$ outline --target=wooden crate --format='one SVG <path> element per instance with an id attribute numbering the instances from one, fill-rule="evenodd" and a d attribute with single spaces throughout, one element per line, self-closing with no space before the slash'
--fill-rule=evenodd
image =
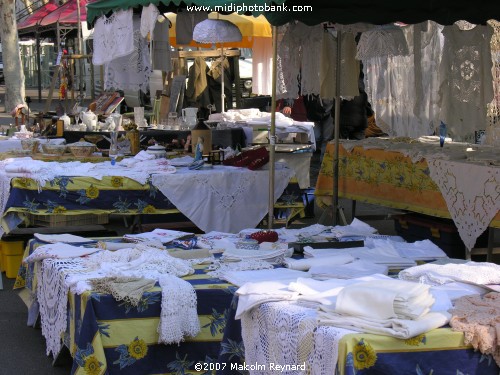
<path id="1" fill-rule="evenodd" d="M 70 215 L 60 214 L 44 215 L 28 214 L 29 224 L 33 226 L 51 227 L 72 226 L 84 225 L 101 224 L 107 224 L 109 221 L 109 215 L 105 213 L 103 214 L 86 214 Z"/>

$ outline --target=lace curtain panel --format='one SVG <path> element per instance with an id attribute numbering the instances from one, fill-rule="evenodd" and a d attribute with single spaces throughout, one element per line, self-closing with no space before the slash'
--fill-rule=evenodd
<path id="1" fill-rule="evenodd" d="M 105 65 L 105 90 L 117 89 L 147 92 L 149 85 L 149 78 L 152 72 L 150 61 L 150 56 L 148 43 L 146 39 L 141 36 L 140 27 L 140 19 L 136 16 L 133 21 L 133 51 L 128 55 L 113 59 Z"/>
<path id="2" fill-rule="evenodd" d="M 390 135 L 399 136 L 416 137 L 433 134 L 436 126 L 439 113 L 438 101 L 439 79 L 438 71 L 442 47 L 440 31 L 442 27 L 433 22 L 429 21 L 419 24 L 389 29 L 385 28 L 371 30 L 362 34 L 357 49 L 357 58 L 363 60 L 363 65 L 365 81 L 365 89 L 376 116 L 377 125 Z"/>
<path id="3" fill-rule="evenodd" d="M 445 26 L 443 30 L 444 40 L 443 54 L 440 69 L 441 88 L 439 93 L 441 110 L 440 119 L 447 124 L 448 133 L 453 139 L 474 140 L 474 131 L 484 129 L 487 123 L 486 119 L 487 107 L 493 100 L 493 86 L 491 44 L 490 44 L 493 33 L 493 27 L 478 25 L 469 30 L 461 30 L 458 25 Z"/>
<path id="4" fill-rule="evenodd" d="M 96 20 L 94 28 L 93 49 L 93 65 L 103 65 L 117 58 L 131 54 L 134 50 L 133 19 L 133 11 L 130 9 L 125 11 L 121 10 L 113 13 L 109 18 L 102 16 Z"/>

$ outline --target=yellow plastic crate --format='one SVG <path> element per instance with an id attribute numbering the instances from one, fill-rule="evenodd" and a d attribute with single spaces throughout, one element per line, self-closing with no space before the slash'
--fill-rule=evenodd
<path id="1" fill-rule="evenodd" d="M 5 272 L 7 278 L 16 278 L 18 271 L 20 267 L 23 256 L 24 250 L 24 241 L 0 241 L 1 257 L 2 272 Z"/>

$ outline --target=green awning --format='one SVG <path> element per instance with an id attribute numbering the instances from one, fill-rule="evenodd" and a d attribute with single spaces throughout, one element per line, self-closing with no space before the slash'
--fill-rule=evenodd
<path id="1" fill-rule="evenodd" d="M 112 12 L 119 10 L 125 10 L 131 8 L 140 8 L 150 4 L 154 4 L 158 7 L 160 11 L 165 12 L 169 11 L 176 13 L 179 8 L 185 8 L 189 6 L 195 6 L 199 7 L 198 11 L 210 12 L 215 11 L 221 13 L 231 13 L 236 12 L 242 14 L 252 15 L 256 16 L 260 14 L 264 13 L 266 4 L 269 7 L 272 3 L 268 0 L 252 0 L 248 1 L 240 0 L 231 1 L 223 0 L 154 0 L 100 0 L 87 5 L 87 22 L 91 27 L 97 18 L 103 15 L 108 15 Z M 272 4 L 282 4 L 286 0 L 274 0 Z"/>
<path id="2" fill-rule="evenodd" d="M 485 24 L 487 20 L 492 19 L 500 20 L 500 1 L 496 0 L 344 0 L 317 0 L 313 1 L 295 0 L 245 0 L 236 0 L 232 1 L 218 0 L 102 0 L 87 4 L 87 21 L 91 26 L 98 17 L 120 9 L 139 8 L 153 3 L 162 11 L 171 11 L 176 12 L 180 8 L 193 5 L 201 7 L 198 11 L 217 11 L 221 13 L 237 12 L 243 14 L 257 15 L 263 13 L 272 25 L 281 25 L 293 20 L 298 20 L 309 25 L 330 21 L 335 23 L 350 24 L 361 22 L 376 24 L 386 24 L 398 21 L 411 24 L 432 20 L 444 25 L 448 25 L 458 20 L 466 20 L 475 24 Z M 271 12 L 264 12 L 254 9 L 235 9 L 239 6 L 266 6 L 284 4 L 288 9 Z M 312 11 L 300 7 L 301 11 L 294 12 L 292 6 L 312 6 Z M 215 6 L 220 6 L 223 10 L 214 10 Z"/>
<path id="3" fill-rule="evenodd" d="M 360 22 L 382 25 L 400 21 L 407 24 L 413 24 L 431 20 L 443 25 L 449 25 L 458 20 L 466 20 L 475 24 L 484 24 L 491 19 L 500 20 L 500 1 L 482 0 L 383 0 L 379 1 L 367 0 L 317 0 L 308 2 L 301 0 L 288 0 L 284 3 L 290 10 L 286 12 L 265 12 L 265 16 L 272 25 L 282 25 L 293 20 L 298 20 L 309 25 L 313 25 L 328 21 L 341 24 L 352 24 Z M 304 6 L 311 5 L 312 11 L 305 10 L 298 12 L 291 12 L 292 6 Z"/>

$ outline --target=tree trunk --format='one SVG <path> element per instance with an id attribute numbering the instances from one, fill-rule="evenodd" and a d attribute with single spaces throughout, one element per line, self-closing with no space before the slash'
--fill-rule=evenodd
<path id="1" fill-rule="evenodd" d="M 2 50 L 4 71 L 5 87 L 5 105 L 6 111 L 10 111 L 15 108 L 17 104 L 25 104 L 24 100 L 25 94 L 25 82 L 24 73 L 22 66 L 18 41 L 17 24 L 15 14 L 15 0 L 0 0 L 0 36 L 2 44 Z"/>

